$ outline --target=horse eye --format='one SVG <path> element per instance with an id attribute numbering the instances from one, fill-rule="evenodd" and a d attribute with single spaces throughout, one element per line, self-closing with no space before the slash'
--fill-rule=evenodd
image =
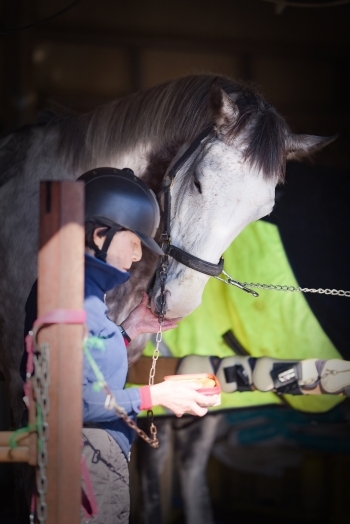
<path id="1" fill-rule="evenodd" d="M 195 176 L 194 178 L 194 184 L 200 194 L 202 193 L 202 190 L 201 185 L 197 178 Z"/>

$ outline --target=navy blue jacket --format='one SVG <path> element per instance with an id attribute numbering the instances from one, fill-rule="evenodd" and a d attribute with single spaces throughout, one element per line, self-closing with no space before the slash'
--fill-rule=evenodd
<path id="1" fill-rule="evenodd" d="M 128 272 L 123 272 L 89 255 L 85 255 L 85 293 L 84 308 L 87 314 L 86 322 L 90 336 L 96 336 L 103 339 L 105 349 L 92 348 L 91 353 L 103 374 L 118 404 L 124 408 L 130 417 L 135 418 L 139 410 L 141 402 L 139 388 L 132 388 L 124 389 L 128 369 L 127 354 L 124 340 L 116 324 L 107 317 L 107 308 L 104 302 L 104 296 L 106 292 L 127 281 L 130 276 Z M 114 411 L 106 410 L 104 406 L 106 395 L 104 391 L 96 392 L 92 387 L 97 378 L 85 356 L 84 358 L 83 379 L 83 421 L 97 423 L 100 427 L 107 430 L 120 446 L 124 454 L 128 457 L 134 434 L 133 430 L 126 425 L 124 421 L 116 417 Z"/>
<path id="2" fill-rule="evenodd" d="M 124 389 L 128 369 L 127 354 L 124 340 L 116 324 L 107 317 L 107 308 L 104 302 L 104 296 L 106 292 L 126 282 L 130 276 L 128 272 L 123 272 L 89 255 L 85 255 L 85 275 L 84 308 L 87 314 L 86 323 L 90 336 L 98 337 L 104 341 L 104 351 L 95 347 L 90 348 L 91 354 L 98 365 L 118 404 L 123 407 L 131 418 L 135 419 L 140 410 L 141 399 L 139 388 Z M 130 448 L 134 437 L 134 431 L 126 425 L 124 421 L 117 417 L 113 411 L 107 410 L 104 406 L 106 395 L 104 391 L 95 392 L 93 387 L 96 377 L 88 361 L 84 355 L 83 374 L 83 423 L 91 423 L 108 431 L 118 444 L 127 458 L 129 457 Z M 35 282 L 27 301 L 26 308 L 25 336 L 31 328 L 37 316 L 37 286 Z M 24 351 L 21 364 L 21 376 L 25 381 L 27 353 Z"/>

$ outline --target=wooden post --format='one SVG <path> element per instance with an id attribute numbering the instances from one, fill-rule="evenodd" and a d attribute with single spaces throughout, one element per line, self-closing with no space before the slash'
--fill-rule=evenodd
<path id="1" fill-rule="evenodd" d="M 39 331 L 38 344 L 49 343 L 50 364 L 49 369 L 50 378 L 49 391 L 50 406 L 47 418 L 49 428 L 47 445 L 48 457 L 46 470 L 47 484 L 46 502 L 47 506 L 47 524 L 79 524 L 80 520 L 81 493 L 80 480 L 82 409 L 82 351 L 83 325 L 48 325 Z M 40 189 L 40 239 L 38 293 L 38 318 L 58 308 L 83 309 L 84 261 L 84 201 L 83 184 L 75 182 L 42 182 Z"/>

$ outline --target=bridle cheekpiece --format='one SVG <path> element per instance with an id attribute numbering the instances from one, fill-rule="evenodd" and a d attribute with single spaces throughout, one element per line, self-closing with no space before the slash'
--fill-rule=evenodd
<path id="1" fill-rule="evenodd" d="M 203 130 L 194 140 L 172 167 L 163 179 L 162 188 L 164 213 L 163 220 L 163 229 L 160 240 L 160 244 L 164 252 L 164 256 L 161 261 L 162 273 L 167 275 L 168 260 L 166 259 L 170 256 L 187 267 L 207 275 L 212 276 L 222 281 L 227 284 L 231 284 L 255 296 L 259 294 L 248 288 L 239 282 L 232 279 L 224 270 L 224 259 L 221 257 L 217 265 L 199 258 L 176 246 L 171 243 L 171 190 L 177 173 L 194 152 L 201 146 L 204 140 L 204 145 L 216 136 L 216 127 L 212 124 Z M 165 301 L 164 295 L 161 302 Z"/>

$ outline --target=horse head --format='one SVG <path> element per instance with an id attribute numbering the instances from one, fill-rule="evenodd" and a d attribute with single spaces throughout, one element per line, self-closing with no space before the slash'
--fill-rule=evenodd
<path id="1" fill-rule="evenodd" d="M 169 178 L 170 187 L 163 183 L 163 189 L 160 193 L 162 208 L 170 228 L 166 241 L 180 250 L 188 256 L 170 258 L 167 262 L 167 272 L 164 292 L 165 302 L 165 313 L 167 318 L 184 317 L 193 311 L 200 303 L 204 287 L 210 277 L 199 269 L 193 269 L 193 264 L 186 264 L 186 258 L 195 257 L 212 265 L 218 264 L 223 253 L 237 236 L 249 223 L 269 214 L 273 210 L 276 184 L 284 182 L 286 160 L 306 156 L 334 139 L 307 135 L 293 135 L 285 121 L 272 106 L 250 90 L 245 88 L 238 92 L 229 93 L 221 88 L 218 82 L 213 82 L 209 100 L 213 124 L 210 131 L 196 141 L 194 149 L 184 143 L 167 169 L 165 180 Z M 159 271 L 152 290 L 151 307 L 155 313 L 159 313 L 162 299 Z M 164 187 L 169 192 L 171 205 L 165 203 Z M 181 165 L 175 174 L 171 171 L 177 164 Z M 163 234 L 167 226 L 163 225 Z"/>

